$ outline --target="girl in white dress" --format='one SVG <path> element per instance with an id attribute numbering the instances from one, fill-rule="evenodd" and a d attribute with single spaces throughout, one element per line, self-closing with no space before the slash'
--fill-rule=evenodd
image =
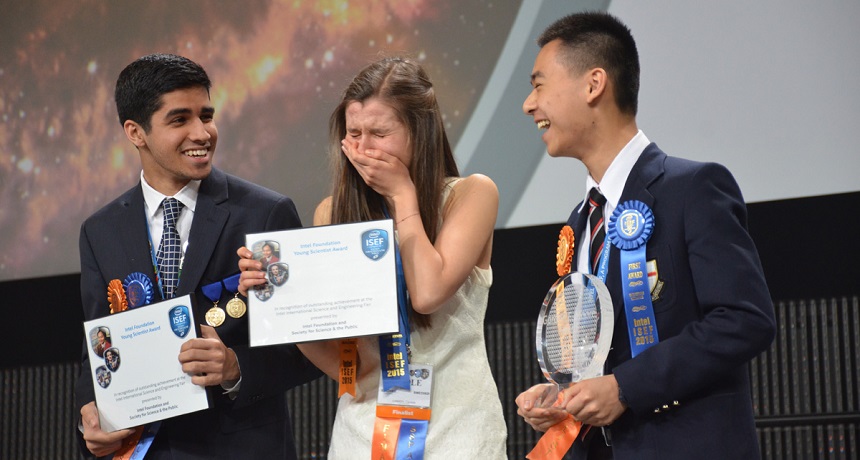
<path id="1" fill-rule="evenodd" d="M 445 132 L 441 115 L 430 80 L 420 65 L 402 58 L 384 58 L 364 68 L 351 82 L 330 119 L 330 141 L 335 169 L 332 195 L 321 202 L 314 215 L 314 226 L 391 218 L 394 222 L 408 297 L 408 312 L 410 364 L 432 366 L 431 412 L 424 451 L 424 459 L 480 458 L 485 459 L 506 458 L 506 427 L 496 385 L 491 375 L 485 347 L 483 323 L 492 276 L 490 265 L 493 233 L 498 207 L 498 190 L 490 178 L 477 174 L 461 179 Z M 329 454 L 330 459 L 370 459 L 381 373 L 379 338 L 365 337 L 357 339 L 358 361 L 356 395 L 343 394 L 338 405 Z M 304 354 L 332 379 L 339 380 L 340 360 L 339 341 L 299 344 Z M 265 276 L 247 248 L 239 249 L 242 291 L 265 282 Z"/>

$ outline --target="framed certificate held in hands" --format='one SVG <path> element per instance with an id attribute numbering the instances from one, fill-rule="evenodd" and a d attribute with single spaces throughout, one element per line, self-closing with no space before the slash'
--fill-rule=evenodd
<path id="1" fill-rule="evenodd" d="M 107 432 L 141 425 L 209 408 L 208 396 L 204 388 L 192 383 L 191 376 L 183 372 L 178 357 L 182 343 L 196 336 L 191 295 L 187 295 L 84 322 L 83 326 L 88 352 L 101 428 Z"/>
<path id="2" fill-rule="evenodd" d="M 267 283 L 248 292 L 249 310 L 250 346 L 260 346 L 392 333 L 398 331 L 398 316 L 395 259 L 396 244 L 392 220 L 374 221 L 306 228 L 246 235 L 246 245 L 263 265 Z"/>

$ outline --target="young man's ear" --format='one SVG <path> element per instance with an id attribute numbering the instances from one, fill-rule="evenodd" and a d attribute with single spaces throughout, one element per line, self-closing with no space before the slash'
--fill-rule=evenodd
<path id="1" fill-rule="evenodd" d="M 138 123 L 132 120 L 126 120 L 123 125 L 124 131 L 127 137 L 137 148 L 141 148 L 146 146 L 146 142 L 145 131 Z"/>
<path id="2" fill-rule="evenodd" d="M 594 102 L 598 98 L 607 90 L 608 76 L 603 68 L 594 68 L 589 73 L 587 82 L 588 86 L 588 92 L 587 101 L 589 104 Z"/>

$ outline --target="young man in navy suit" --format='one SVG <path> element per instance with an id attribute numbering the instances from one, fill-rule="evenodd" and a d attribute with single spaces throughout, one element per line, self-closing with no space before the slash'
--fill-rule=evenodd
<path id="1" fill-rule="evenodd" d="M 536 429 L 544 431 L 570 416 L 592 427 L 574 442 L 569 455 L 577 459 L 748 459 L 761 458 L 754 423 L 747 363 L 768 347 L 775 335 L 774 311 L 756 249 L 746 229 L 746 209 L 740 190 L 729 171 L 717 164 L 695 162 L 667 156 L 638 129 L 636 119 L 639 78 L 638 52 L 629 28 L 607 13 L 585 13 L 566 16 L 547 28 L 538 40 L 540 48 L 531 77 L 533 89 L 523 104 L 523 111 L 534 119 L 550 156 L 579 158 L 588 170 L 583 203 L 574 209 L 568 222 L 575 236 L 572 270 L 599 275 L 610 290 L 615 314 L 615 327 L 604 376 L 580 381 L 563 392 L 562 410 L 541 408 L 542 384 L 531 388 L 516 398 L 520 415 Z M 593 223 L 595 235 L 606 232 L 602 250 L 589 255 L 592 229 L 587 225 L 591 204 L 604 202 Z"/>
<path id="2" fill-rule="evenodd" d="M 119 119 L 127 138 L 138 150 L 142 167 L 140 183 L 88 218 L 82 225 L 80 239 L 82 300 L 85 320 L 107 316 L 116 305 L 108 305 L 108 285 L 112 280 L 133 281 L 144 287 L 145 295 L 129 296 L 129 300 L 147 297 L 153 302 L 190 293 L 196 302 L 195 317 L 201 324 L 202 336 L 185 342 L 177 359 L 195 384 L 208 388 L 211 408 L 162 421 L 146 452 L 145 459 L 297 458 L 284 391 L 321 375 L 293 345 L 249 348 L 247 316 L 239 309 L 228 310 L 229 315 L 205 315 L 217 303 L 222 308 L 235 296 L 229 279 L 238 272 L 237 248 L 244 246 L 246 233 L 280 230 L 302 226 L 291 199 L 217 170 L 212 164 L 218 138 L 209 92 L 211 83 L 203 67 L 183 57 L 166 54 L 146 55 L 127 66 L 118 77 L 115 96 Z M 75 392 L 81 415 L 80 430 L 86 455 L 108 456 L 119 450 L 135 430 L 104 431 L 100 428 L 88 358 L 84 352 L 81 374 Z M 173 292 L 166 290 L 166 276 L 158 276 L 159 264 L 155 263 L 163 229 L 164 209 L 161 201 L 171 196 L 181 203 L 176 225 L 182 251 L 178 281 Z M 147 445 L 145 434 L 137 449 Z"/>

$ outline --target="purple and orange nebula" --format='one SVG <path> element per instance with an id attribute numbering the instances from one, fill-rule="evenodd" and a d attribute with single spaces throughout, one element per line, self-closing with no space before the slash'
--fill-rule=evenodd
<path id="1" fill-rule="evenodd" d="M 221 137 L 215 159 L 217 167 L 293 197 L 306 224 L 317 202 L 327 194 L 329 178 L 326 148 L 328 117 L 350 77 L 365 64 L 382 55 L 405 54 L 423 63 L 434 81 L 452 143 L 456 143 L 488 79 L 519 6 L 486 1 L 467 2 L 422 0 L 318 1 L 171 2 L 160 0 L 141 2 L 50 2 L 46 0 L 5 4 L 0 25 L 0 281 L 79 271 L 77 239 L 80 224 L 88 215 L 138 182 L 140 169 L 137 154 L 120 129 L 113 100 L 114 82 L 123 67 L 141 55 L 158 51 L 184 55 L 202 64 L 214 82 L 211 94 Z"/>

